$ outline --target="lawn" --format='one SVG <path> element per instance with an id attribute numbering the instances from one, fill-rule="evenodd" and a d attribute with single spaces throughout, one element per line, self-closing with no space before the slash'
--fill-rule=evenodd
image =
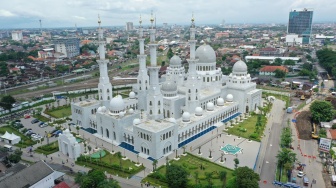
<path id="1" fill-rule="evenodd" d="M 125 177 L 130 177 L 135 174 L 144 169 L 144 167 L 142 166 L 137 167 L 134 162 L 130 161 L 129 159 L 125 160 L 119 159 L 116 154 L 112 154 L 107 151 L 104 152 L 106 152 L 106 156 L 102 157 L 101 162 L 100 159 L 95 159 L 91 158 L 91 160 L 89 156 L 83 156 L 79 157 L 76 163 L 76 164 L 84 166 L 88 166 L 92 168 L 96 168 L 101 169 L 110 173 L 114 175 L 118 174 L 118 176 Z M 120 168 L 120 162 L 121 160 L 121 164 L 122 168 Z"/>
<path id="2" fill-rule="evenodd" d="M 44 153 L 42 154 L 48 155 L 56 152 L 59 151 L 58 142 L 56 141 L 54 142 L 53 142 L 48 145 L 48 144 L 40 146 L 34 151 L 38 153 Z"/>
<path id="3" fill-rule="evenodd" d="M 40 114 L 36 114 L 32 116 L 40 121 L 45 122 L 49 122 L 50 120 L 50 119 Z"/>
<path id="4" fill-rule="evenodd" d="M 255 133 L 256 123 L 257 123 L 258 116 L 259 115 L 255 114 L 252 115 L 242 122 L 239 123 L 230 128 L 229 126 L 227 132 L 230 134 L 257 141 L 260 141 L 260 137 L 262 136 L 266 123 L 267 120 L 265 116 L 261 115 L 261 126 L 260 130 Z"/>
<path id="5" fill-rule="evenodd" d="M 170 160 L 169 163 L 172 164 L 180 165 L 186 169 L 189 174 L 188 183 L 188 187 L 194 187 L 196 182 L 195 176 L 195 172 L 198 172 L 198 176 L 199 184 L 203 187 L 208 186 L 208 181 L 205 174 L 208 173 L 212 173 L 212 177 L 211 180 L 213 184 L 212 188 L 213 187 L 222 187 L 222 182 L 219 178 L 219 171 L 227 171 L 227 181 L 233 177 L 233 170 L 224 167 L 218 164 L 211 162 L 208 160 L 188 153 L 187 156 L 181 156 L 180 160 L 176 161 L 174 160 Z M 167 166 L 161 166 L 157 171 L 151 174 L 142 180 L 142 182 L 149 182 L 153 185 L 164 187 L 167 187 L 167 183 L 165 179 L 166 167 Z M 205 167 L 201 170 L 201 166 Z M 164 178 L 164 179 L 156 178 L 158 177 Z"/>
<path id="6" fill-rule="evenodd" d="M 5 134 L 6 130 L 9 133 L 14 133 L 16 135 L 21 137 L 21 143 L 16 144 L 17 147 L 24 148 L 28 146 L 32 146 L 32 145 L 36 144 L 36 141 L 31 140 L 30 138 L 24 135 L 16 129 L 12 127 L 8 126 L 2 126 L 4 127 L 0 127 L 0 132 L 1 134 Z"/>
<path id="7" fill-rule="evenodd" d="M 49 111 L 45 110 L 44 114 L 45 113 L 55 118 L 62 118 L 67 117 L 71 115 L 71 106 L 69 105 L 65 106 L 63 106 L 57 107 L 53 109 L 47 110 Z"/>

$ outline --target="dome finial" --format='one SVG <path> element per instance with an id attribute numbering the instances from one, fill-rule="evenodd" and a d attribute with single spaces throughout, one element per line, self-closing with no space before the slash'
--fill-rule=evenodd
<path id="1" fill-rule="evenodd" d="M 150 20 L 151 24 L 151 28 L 153 29 L 153 21 L 154 23 L 153 11 L 151 11 L 151 16 Z"/>
<path id="2" fill-rule="evenodd" d="M 99 29 L 101 26 L 101 21 L 99 13 L 98 15 L 98 19 Z"/>
<path id="3" fill-rule="evenodd" d="M 191 21 L 192 23 L 191 24 L 193 28 L 195 26 L 194 21 L 195 21 L 194 17 L 194 13 L 192 11 L 192 16 Z"/>

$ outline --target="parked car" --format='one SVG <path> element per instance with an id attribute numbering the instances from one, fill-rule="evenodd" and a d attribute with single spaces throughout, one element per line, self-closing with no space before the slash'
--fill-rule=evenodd
<path id="1" fill-rule="evenodd" d="M 30 122 L 33 124 L 38 123 L 40 121 L 38 119 L 34 119 Z"/>
<path id="2" fill-rule="evenodd" d="M 44 124 L 44 122 L 40 122 L 39 125 L 39 126 Z"/>
<path id="3" fill-rule="evenodd" d="M 36 134 L 34 132 L 30 132 L 26 135 L 29 136 L 33 135 L 31 134 Z"/>
<path id="4" fill-rule="evenodd" d="M 302 178 L 305 174 L 303 173 L 305 172 L 299 171 L 297 175 L 297 177 L 298 177 Z"/>
<path id="5" fill-rule="evenodd" d="M 31 118 L 32 117 L 28 114 L 24 114 L 24 118 L 27 119 Z"/>
<path id="6" fill-rule="evenodd" d="M 59 130 L 55 132 L 51 135 L 57 137 L 61 132 L 62 134 L 62 130 Z"/>
<path id="7" fill-rule="evenodd" d="M 41 128 L 47 127 L 49 125 L 46 123 L 43 124 L 38 126 Z"/>
<path id="8" fill-rule="evenodd" d="M 17 119 L 14 121 L 20 123 L 22 121 L 19 119 Z"/>

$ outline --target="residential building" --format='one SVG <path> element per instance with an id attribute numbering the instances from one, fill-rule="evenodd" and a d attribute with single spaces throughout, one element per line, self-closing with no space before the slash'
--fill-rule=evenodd
<path id="1" fill-rule="evenodd" d="M 23 39 L 22 31 L 12 31 L 11 35 L 12 33 L 12 40 L 17 41 L 19 41 Z"/>
<path id="2" fill-rule="evenodd" d="M 286 67 L 282 66 L 266 66 L 262 67 L 259 71 L 259 75 L 272 76 L 276 75 L 275 74 L 275 71 L 278 70 L 284 71 L 284 72 L 288 73 L 288 69 Z"/>
<path id="3" fill-rule="evenodd" d="M 287 33 L 290 34 L 298 34 L 301 38 L 302 36 L 302 43 L 304 44 L 308 44 L 310 43 L 310 39 L 312 32 L 312 28 L 313 10 L 311 9 L 304 8 L 302 9 L 294 9 L 290 11 L 289 15 L 289 19 Z"/>
<path id="4" fill-rule="evenodd" d="M 71 58 L 79 55 L 80 53 L 80 46 L 79 48 L 80 40 L 77 38 L 62 38 L 54 40 L 55 50 L 55 52 L 63 53 L 66 57 Z"/>
<path id="5" fill-rule="evenodd" d="M 133 22 L 126 22 L 126 31 L 130 31 L 134 29 L 133 26 Z"/>

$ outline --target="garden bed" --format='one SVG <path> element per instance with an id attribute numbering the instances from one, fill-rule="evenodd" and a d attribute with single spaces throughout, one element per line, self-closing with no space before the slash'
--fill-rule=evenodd
<path id="1" fill-rule="evenodd" d="M 56 141 L 54 142 L 52 142 L 52 143 L 41 146 L 38 147 L 35 151 L 35 152 L 40 153 L 47 155 L 54 153 L 59 151 L 58 142 Z"/>
<path id="2" fill-rule="evenodd" d="M 208 185 L 208 181 L 206 178 L 206 173 L 212 173 L 211 179 L 213 187 L 222 187 L 222 182 L 219 178 L 220 171 L 227 171 L 227 180 L 233 178 L 233 170 L 227 168 L 203 158 L 194 155 L 190 153 L 185 156 L 181 156 L 178 161 L 173 160 L 169 161 L 170 164 L 174 164 L 179 165 L 186 169 L 189 174 L 188 183 L 188 187 L 194 187 L 196 183 L 195 172 L 199 173 L 198 174 L 198 181 L 197 185 L 201 187 L 205 187 Z M 162 166 L 157 169 L 154 173 L 150 174 L 141 181 L 144 182 L 149 182 L 154 185 L 159 185 L 164 187 L 167 186 L 167 181 L 165 177 L 166 171 L 166 166 Z M 201 168 L 202 165 L 202 170 Z"/>
<path id="3" fill-rule="evenodd" d="M 66 106 L 61 106 L 51 109 L 47 110 L 47 108 L 44 112 L 44 113 L 49 115 L 55 118 L 62 118 L 67 117 L 71 115 L 71 106 L 69 105 L 64 105 Z"/>

